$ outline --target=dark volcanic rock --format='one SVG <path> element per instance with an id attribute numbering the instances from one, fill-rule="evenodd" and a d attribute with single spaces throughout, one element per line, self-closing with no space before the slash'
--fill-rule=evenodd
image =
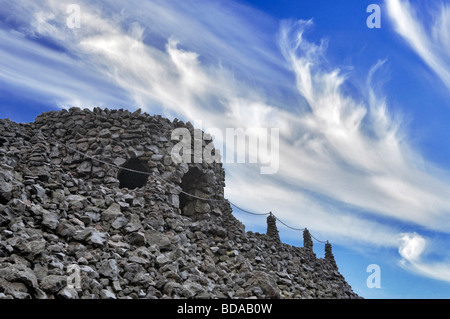
<path id="1" fill-rule="evenodd" d="M 173 163 L 170 152 L 177 141 L 171 141 L 171 132 L 178 127 L 194 132 L 191 124 L 135 112 L 96 108 L 92 111 L 73 108 L 67 111 L 47 112 L 37 117 L 34 123 L 19 124 L 6 120 L 0 120 L 0 298 L 63 298 L 67 299 L 84 298 L 114 299 L 127 298 L 358 298 L 339 272 L 328 243 L 325 258 L 315 258 L 309 233 L 305 233 L 305 247 L 294 247 L 280 242 L 275 218 L 269 219 L 268 235 L 248 232 L 233 215 L 229 202 L 224 199 L 225 173 L 220 163 Z M 180 191 L 194 194 L 197 198 L 188 197 Z"/>

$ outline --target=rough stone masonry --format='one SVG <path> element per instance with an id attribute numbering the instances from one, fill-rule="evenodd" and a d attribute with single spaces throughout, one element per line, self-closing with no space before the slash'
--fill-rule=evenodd
<path id="1" fill-rule="evenodd" d="M 0 298 L 104 298 L 108 299 L 123 298 L 358 298 L 338 270 L 329 245 L 325 258 L 316 258 L 309 238 L 305 247 L 295 247 L 280 242 L 274 221 L 270 220 L 270 235 L 244 231 L 244 225 L 233 216 L 229 202 L 224 200 L 225 173 L 220 163 L 174 164 L 170 155 L 174 143 L 170 133 L 179 126 L 194 131 L 192 124 L 136 112 L 96 108 L 92 111 L 73 108 L 69 110 L 47 112 L 37 117 L 34 123 L 21 124 L 0 119 Z M 187 196 L 181 191 L 209 200 L 201 200 Z M 145 175 L 133 171 L 144 171 Z"/>

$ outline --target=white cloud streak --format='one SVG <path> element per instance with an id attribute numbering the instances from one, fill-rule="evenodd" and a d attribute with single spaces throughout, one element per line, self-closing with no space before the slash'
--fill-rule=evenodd
<path id="1" fill-rule="evenodd" d="M 445 281 L 450 283 L 450 261 L 444 262 L 432 262 L 424 260 L 424 256 L 427 245 L 427 239 L 416 233 L 405 233 L 401 235 L 401 244 L 399 248 L 399 253 L 402 258 L 400 262 L 401 266 L 410 271 L 412 271 L 424 276 L 438 280 Z"/>
<path id="2" fill-rule="evenodd" d="M 443 3 L 439 4 L 439 10 L 433 13 L 430 11 L 421 14 L 422 16 L 429 12 L 431 19 L 426 22 L 432 27 L 428 28 L 421 21 L 419 15 L 408 0 L 385 0 L 390 18 L 394 25 L 397 32 L 435 73 L 436 73 L 445 85 L 450 89 L 450 5 Z"/>
<path id="3" fill-rule="evenodd" d="M 370 98 L 361 102 L 342 92 L 347 76 L 337 68 L 325 69 L 323 61 L 327 43 L 315 44 L 306 40 L 305 34 L 313 21 L 283 22 L 279 31 L 277 48 L 274 39 L 255 27 L 252 21 L 273 27 L 274 22 L 262 14 L 231 2 L 227 6 L 215 1 L 184 2 L 166 1 L 141 1 L 137 10 L 133 2 L 102 3 L 102 10 L 93 4 L 81 3 L 82 16 L 80 29 L 72 30 L 65 27 L 66 7 L 71 2 L 53 1 L 31 8 L 19 2 L 7 5 L 12 14 L 16 13 L 23 26 L 18 30 L 0 32 L 4 49 L 0 53 L 0 79 L 13 85 L 42 93 L 68 103 L 97 103 L 101 105 L 122 102 L 138 106 L 151 113 L 155 112 L 192 121 L 202 121 L 203 129 L 218 128 L 225 133 L 225 128 L 280 127 L 280 171 L 274 176 L 262 176 L 253 165 L 227 165 L 227 196 L 242 207 L 258 211 L 275 210 L 278 216 L 293 226 L 307 227 L 319 237 L 345 244 L 354 242 L 376 246 L 398 247 L 401 242 L 396 227 L 380 222 L 380 218 L 414 224 L 447 234 L 450 228 L 448 195 L 450 191 L 448 173 L 430 165 L 408 144 L 407 133 L 402 131 L 401 123 L 388 112 L 387 102 L 377 96 L 372 87 L 377 71 L 385 66 L 383 61 L 378 61 L 369 72 L 365 95 Z M 407 32 L 411 17 L 405 16 L 399 19 L 399 28 L 432 64 L 446 62 L 430 53 L 421 32 L 414 38 Z M 42 48 L 29 39 L 42 36 L 51 39 L 71 54 Z M 442 33 L 446 25 L 446 14 L 436 24 L 437 40 L 447 45 L 448 33 Z M 407 244 L 399 253 L 414 261 Z M 8 53 L 15 46 L 23 50 L 17 54 Z M 126 94 L 115 97 L 113 92 L 119 89 Z M 394 0 L 394 12 L 400 2 Z M 97 89 L 101 83 L 105 90 L 101 92 Z M 33 52 L 33 59 L 26 52 Z"/>
<path id="4" fill-rule="evenodd" d="M 371 98 L 364 104 L 342 93 L 342 86 L 346 77 L 337 69 L 327 71 L 322 68 L 320 57 L 325 54 L 323 44 L 315 45 L 306 41 L 303 37 L 304 29 L 312 22 L 300 22 L 282 28 L 280 40 L 282 51 L 296 76 L 298 89 L 312 110 L 294 119 L 298 127 L 297 136 L 290 140 L 296 147 L 287 147 L 284 159 L 286 170 L 285 174 L 301 186 L 349 204 L 365 208 L 377 213 L 445 231 L 448 226 L 448 214 L 450 207 L 446 200 L 449 190 L 448 179 L 445 184 L 438 175 L 431 174 L 433 167 L 427 166 L 428 171 L 422 169 L 419 164 L 420 155 L 410 147 L 399 129 L 399 123 L 393 122 L 388 113 L 385 101 L 376 98 L 369 86 Z M 372 73 L 383 64 L 378 63 L 368 74 Z"/>

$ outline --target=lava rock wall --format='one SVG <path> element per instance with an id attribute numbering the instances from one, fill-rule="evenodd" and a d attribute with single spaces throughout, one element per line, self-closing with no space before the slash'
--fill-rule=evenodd
<path id="1" fill-rule="evenodd" d="M 136 112 L 95 108 L 91 111 L 74 108 L 67 111 L 47 112 L 37 117 L 34 123 L 21 124 L 0 119 L 0 298 L 86 298 L 90 299 L 141 298 L 358 298 L 338 270 L 329 245 L 326 258 L 316 258 L 309 240 L 306 247 L 295 247 L 280 242 L 275 222 L 270 221 L 270 235 L 245 231 L 245 226 L 233 216 L 229 202 L 224 199 L 225 173 L 220 163 L 174 163 L 170 154 L 177 141 L 172 141 L 171 134 L 175 128 L 187 128 L 195 136 L 192 124 Z M 203 150 L 208 144 L 208 140 L 202 139 Z"/>

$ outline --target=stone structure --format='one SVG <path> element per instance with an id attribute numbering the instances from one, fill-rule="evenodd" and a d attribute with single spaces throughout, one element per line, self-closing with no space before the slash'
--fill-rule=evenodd
<path id="1" fill-rule="evenodd" d="M 92 111 L 73 108 L 67 111 L 49 112 L 39 115 L 33 123 L 18 124 L 7 120 L 0 121 L 0 298 L 300 298 L 358 298 L 329 258 L 312 258 L 304 247 L 293 247 L 265 234 L 246 232 L 243 224 L 233 217 L 231 206 L 224 198 L 225 175 L 221 163 L 174 163 L 170 155 L 175 142 L 171 140 L 171 132 L 180 126 L 195 132 L 191 124 L 135 112 L 96 108 Z"/>
<path id="2" fill-rule="evenodd" d="M 303 232 L 303 242 L 305 250 L 307 250 L 313 252 L 313 243 L 310 232 L 309 231 L 306 227 L 305 230 Z"/>
<path id="3" fill-rule="evenodd" d="M 332 252 L 332 246 L 327 240 L 327 243 L 325 245 L 325 258 L 329 263 L 329 264 L 333 265 L 336 269 L 338 268 L 334 258 L 334 256 Z"/>
<path id="4" fill-rule="evenodd" d="M 276 224 L 276 219 L 274 215 L 270 212 L 269 216 L 267 218 L 267 236 L 276 242 L 280 241 L 279 233 Z"/>

